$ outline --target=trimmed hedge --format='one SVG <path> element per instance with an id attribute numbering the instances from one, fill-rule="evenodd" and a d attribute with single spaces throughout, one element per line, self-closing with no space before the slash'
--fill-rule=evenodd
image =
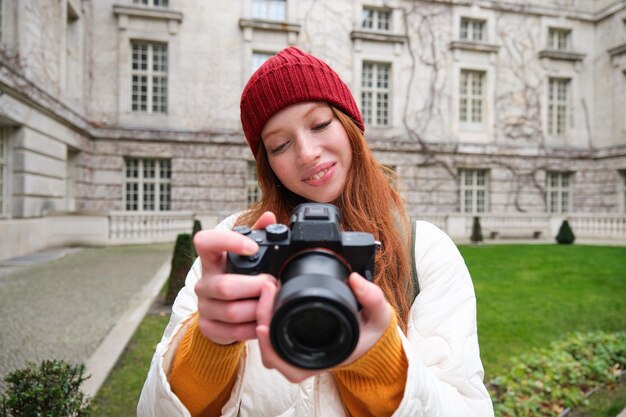
<path id="1" fill-rule="evenodd" d="M 474 217 L 473 219 L 472 232 L 470 238 L 471 242 L 476 244 L 482 242 L 483 240 L 482 228 L 481 226 L 479 217 Z"/>
<path id="2" fill-rule="evenodd" d="M 168 280 L 168 289 L 165 298 L 165 303 L 168 305 L 172 305 L 180 290 L 184 287 L 186 277 L 196 257 L 192 253 L 194 249 L 191 236 L 189 233 L 182 233 L 177 236 L 171 263 L 170 274 Z"/>
<path id="3" fill-rule="evenodd" d="M 191 237 L 192 241 L 191 246 L 191 255 L 194 259 L 198 256 L 193 243 L 193 237 L 194 239 L 196 233 L 202 230 L 202 226 L 200 220 L 196 219 L 195 219 L 193 223 L 193 225 Z"/>
<path id="4" fill-rule="evenodd" d="M 564 220 L 561 225 L 555 239 L 559 244 L 573 244 L 575 240 L 575 236 L 568 221 Z"/>
<path id="5" fill-rule="evenodd" d="M 626 332 L 610 333 L 593 332 L 585 334 L 575 333 L 561 341 L 553 343 L 550 348 L 537 350 L 514 360 L 510 372 L 506 375 L 495 378 L 488 385 L 494 403 L 495 415 L 501 417 L 557 417 L 564 409 L 582 404 L 589 392 L 600 385 L 615 381 L 626 366 Z"/>

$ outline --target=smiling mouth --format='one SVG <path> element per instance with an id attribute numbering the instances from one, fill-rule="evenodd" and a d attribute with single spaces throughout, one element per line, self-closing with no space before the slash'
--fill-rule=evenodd
<path id="1" fill-rule="evenodd" d="M 316 173 L 305 179 L 305 181 L 318 180 L 322 178 L 329 170 L 331 168 L 326 168 Z"/>

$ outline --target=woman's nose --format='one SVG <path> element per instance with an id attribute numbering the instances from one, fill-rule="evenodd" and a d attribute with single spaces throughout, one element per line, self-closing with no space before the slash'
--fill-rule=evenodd
<path id="1" fill-rule="evenodd" d="M 319 145 L 314 138 L 306 137 L 298 138 L 298 162 L 301 164 L 309 164 L 317 159 L 320 155 L 321 150 Z"/>

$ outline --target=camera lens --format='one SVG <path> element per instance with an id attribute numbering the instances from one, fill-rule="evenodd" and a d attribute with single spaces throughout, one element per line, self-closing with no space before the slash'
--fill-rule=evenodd
<path id="1" fill-rule="evenodd" d="M 353 351 L 359 338 L 359 329 L 355 314 L 346 310 L 343 306 L 327 299 L 317 299 L 301 295 L 300 299 L 286 305 L 273 317 L 270 329 L 270 336 L 274 347 L 278 355 L 291 364 L 298 367 L 308 369 L 325 369 L 337 365 L 346 359 Z"/>
<path id="2" fill-rule="evenodd" d="M 306 346 L 315 349 L 322 348 L 329 345 L 332 341 L 337 339 L 339 327 L 336 317 L 328 311 L 318 307 L 313 307 L 299 312 L 292 317 L 288 331 L 293 337 L 295 343 L 301 346 Z"/>
<path id="3" fill-rule="evenodd" d="M 270 326 L 270 337 L 275 350 L 284 360 L 298 367 L 309 369 L 325 369 L 339 364 L 351 354 L 359 340 L 359 327 L 356 314 L 358 310 L 356 300 L 346 281 L 349 273 L 348 268 L 335 256 L 327 250 L 312 249 L 301 253 L 294 257 L 284 266 L 281 278 L 282 285 L 275 302 L 275 310 Z"/>

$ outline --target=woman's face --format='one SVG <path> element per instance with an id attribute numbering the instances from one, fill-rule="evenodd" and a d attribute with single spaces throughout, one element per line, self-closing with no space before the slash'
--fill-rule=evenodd
<path id="1" fill-rule="evenodd" d="M 321 102 L 305 102 L 291 105 L 280 111 L 270 118 L 263 128 L 261 135 L 270 166 L 282 184 L 292 192 L 310 201 L 326 203 L 336 200 L 342 193 L 347 180 L 352 161 L 352 151 L 348 135 L 339 120 L 335 118 L 328 104 Z"/>

